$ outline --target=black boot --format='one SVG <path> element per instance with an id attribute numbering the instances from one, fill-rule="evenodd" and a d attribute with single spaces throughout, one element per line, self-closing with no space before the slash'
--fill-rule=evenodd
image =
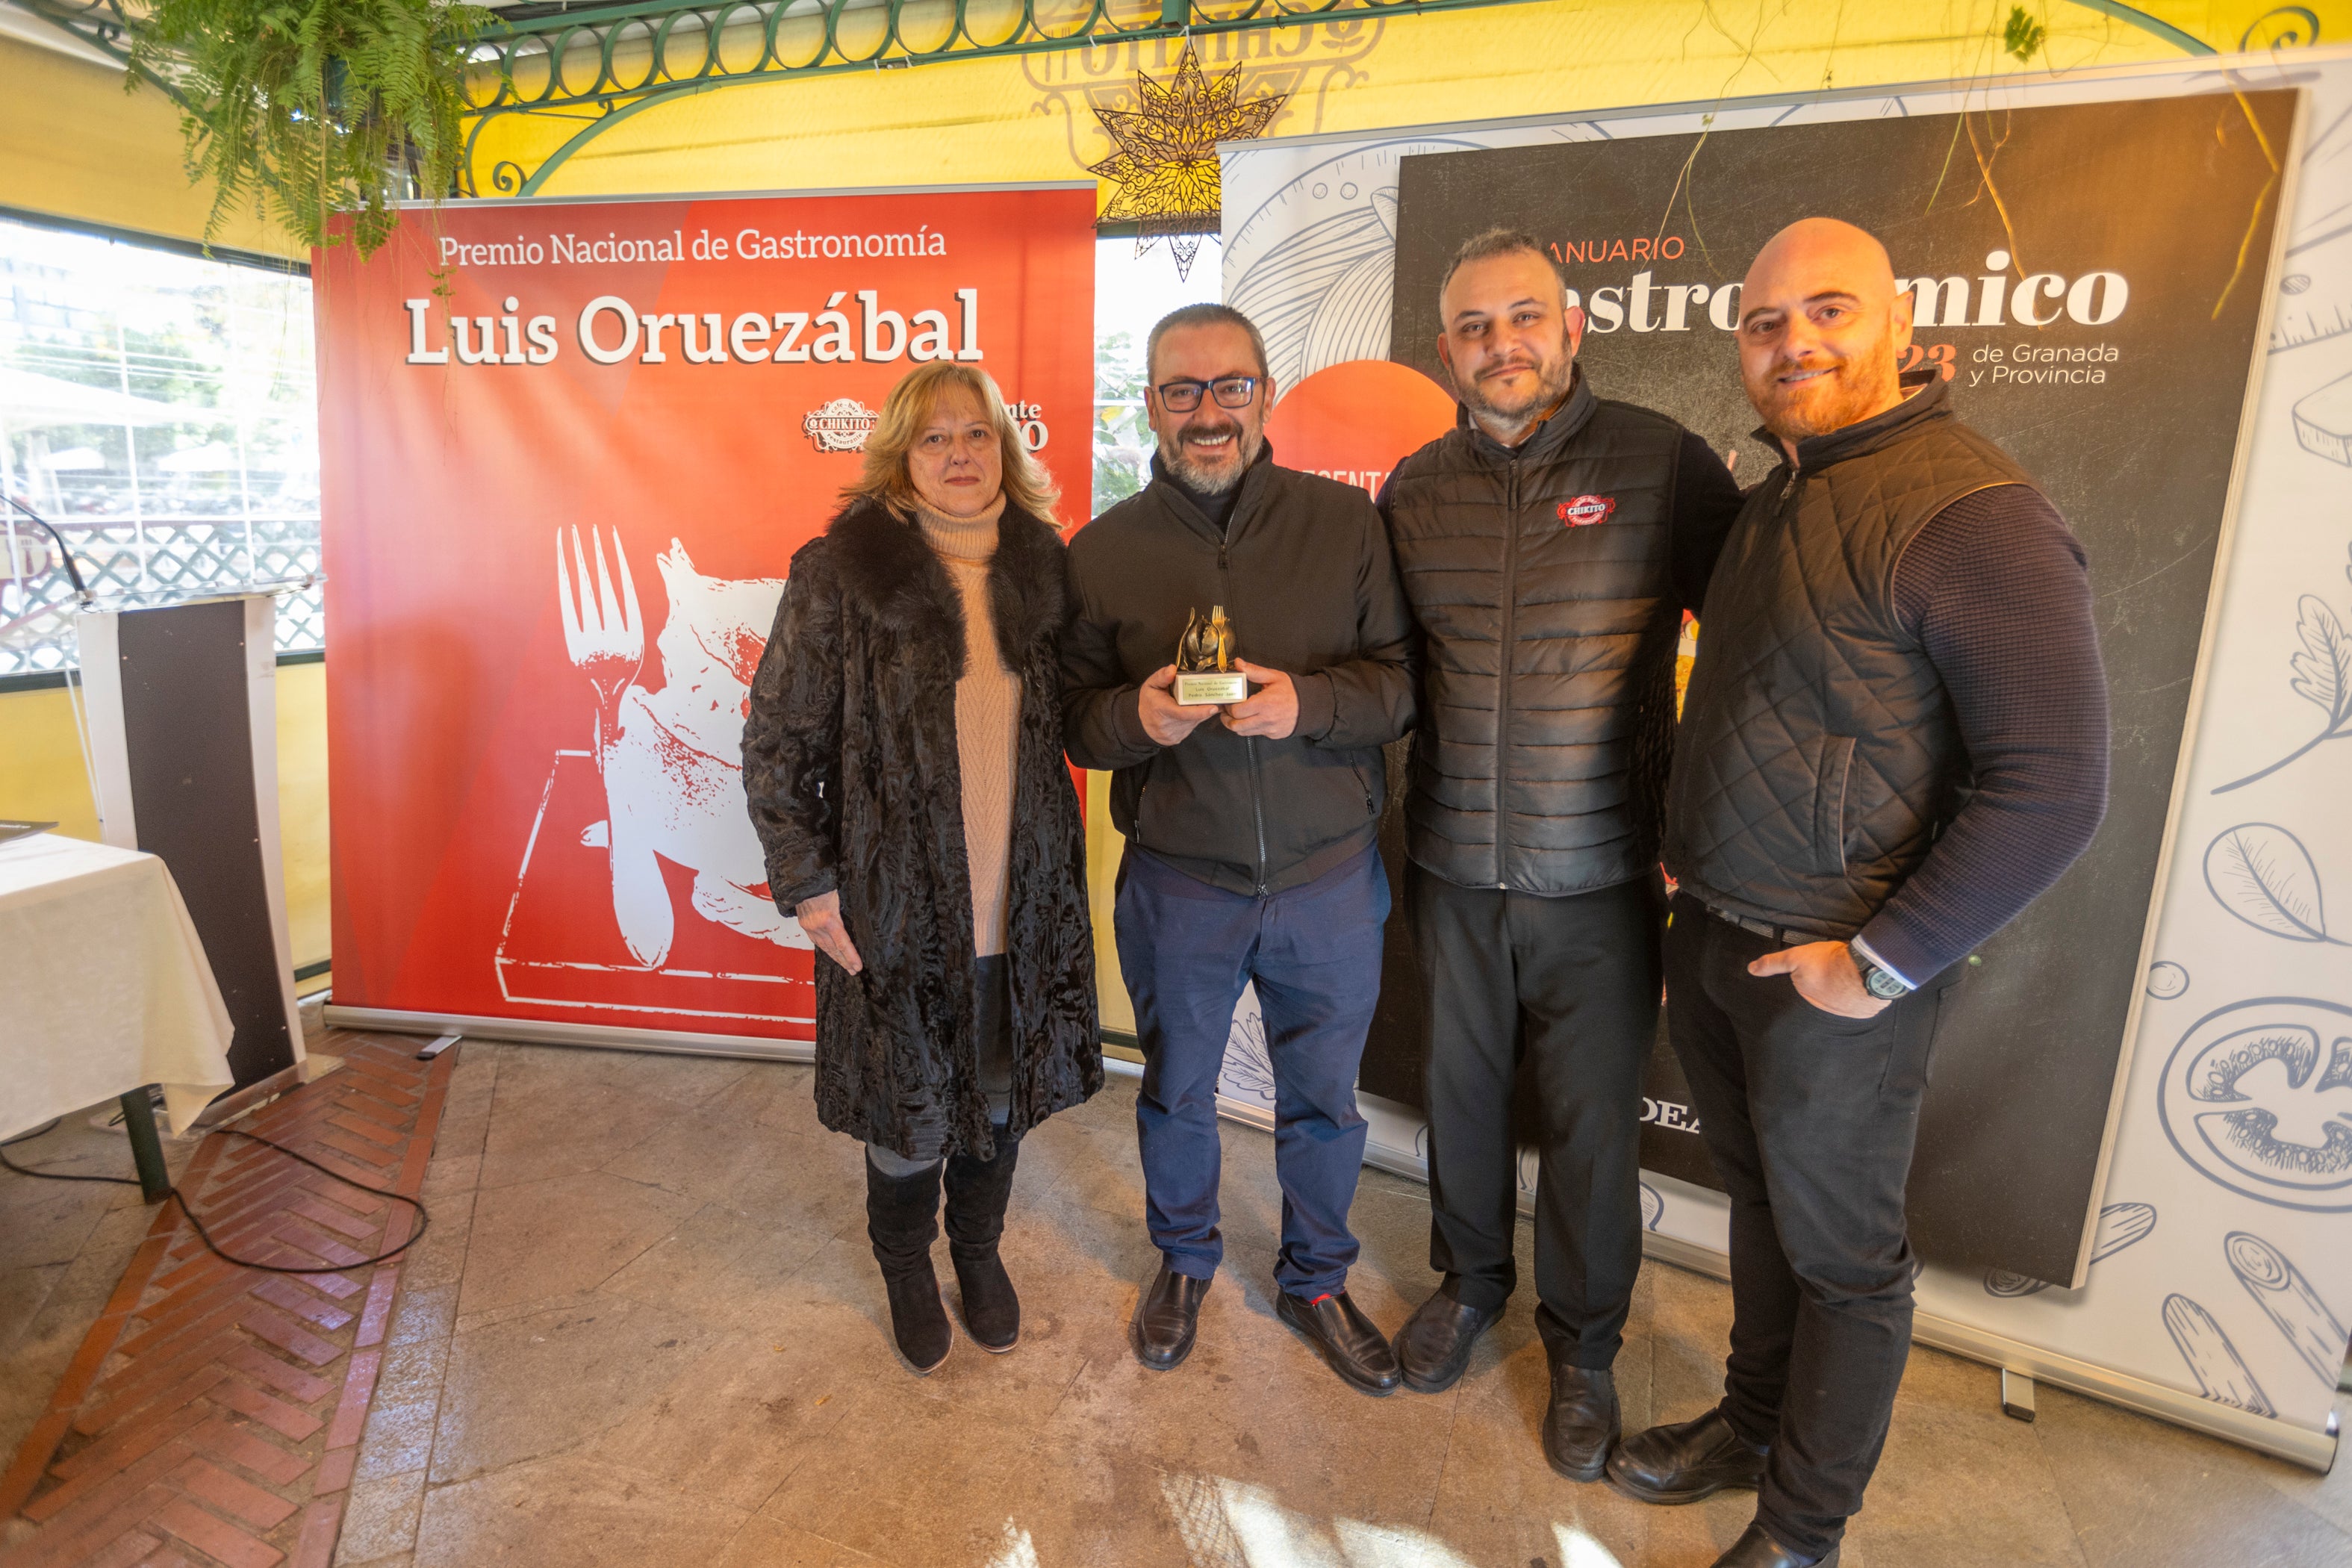
<path id="1" fill-rule="evenodd" d="M 1679 1504 L 1699 1501 L 1727 1489 L 1754 1489 L 1761 1483 L 1767 1451 L 1749 1447 L 1733 1429 L 1717 1407 L 1691 1421 L 1653 1426 L 1618 1444 L 1607 1465 L 1608 1477 L 1617 1489 L 1647 1503 Z"/>
<path id="2" fill-rule="evenodd" d="M 868 1237 L 886 1284 L 895 1341 L 900 1352 L 918 1375 L 926 1375 L 945 1359 L 952 1343 L 952 1330 L 942 1303 L 929 1249 L 937 1236 L 942 1162 L 906 1176 L 895 1178 L 881 1173 L 868 1158 L 866 1163 Z"/>
<path id="3" fill-rule="evenodd" d="M 995 1156 L 985 1161 L 959 1154 L 947 1160 L 945 1174 L 946 1226 L 967 1331 L 982 1348 L 996 1354 L 1011 1351 L 1019 1341 L 1020 1308 L 1017 1294 L 1001 1261 L 999 1247 L 1020 1143 L 999 1133 Z"/>

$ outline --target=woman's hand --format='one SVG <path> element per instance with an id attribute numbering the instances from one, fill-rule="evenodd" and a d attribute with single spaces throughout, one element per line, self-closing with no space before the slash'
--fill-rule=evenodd
<path id="1" fill-rule="evenodd" d="M 852 976 L 862 973 L 863 962 L 841 919 L 839 892 L 835 889 L 802 901 L 796 907 L 796 914 L 803 931 L 819 949 Z"/>

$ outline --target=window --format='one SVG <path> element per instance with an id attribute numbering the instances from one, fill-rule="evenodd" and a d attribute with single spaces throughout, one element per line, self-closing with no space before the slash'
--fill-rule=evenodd
<path id="1" fill-rule="evenodd" d="M 1165 314 L 1186 304 L 1220 300 L 1221 241 L 1205 237 L 1186 277 L 1179 275 L 1165 240 L 1139 252 L 1131 237 L 1097 240 L 1093 507 L 1097 513 L 1149 484 L 1156 440 L 1148 426 L 1142 398 L 1145 378 L 1144 352 L 1151 327 Z"/>
<path id="2" fill-rule="evenodd" d="M 224 260 L 0 217 L 0 489 L 42 514 L 60 531 L 97 594 L 195 594 L 299 577 L 320 568 L 319 469 L 310 283 L 299 270 Z M 70 668 L 77 658 L 70 584 L 46 535 L 11 507 L 0 513 L 0 679 Z M 277 632 L 280 653 L 322 648 L 324 626 L 317 586 L 278 599 Z"/>

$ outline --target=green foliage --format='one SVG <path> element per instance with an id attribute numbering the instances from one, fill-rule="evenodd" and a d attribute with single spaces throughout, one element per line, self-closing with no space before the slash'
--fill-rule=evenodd
<path id="1" fill-rule="evenodd" d="M 1093 434 L 1094 476 L 1093 503 L 1097 512 L 1142 489 L 1156 442 L 1144 416 L 1142 400 L 1145 380 L 1140 350 L 1124 331 L 1112 333 L 1097 342 L 1096 358 L 1095 419 Z"/>
<path id="2" fill-rule="evenodd" d="M 461 155 L 462 79 L 470 39 L 492 16 L 478 6 L 423 0 L 160 0 L 133 34 L 131 87 L 147 72 L 179 97 L 190 176 L 216 183 L 207 237 L 232 210 L 263 208 L 302 241 L 318 247 L 350 240 L 364 257 L 383 243 L 398 222 L 394 204 L 415 193 L 437 198 L 453 188 Z"/>
<path id="3" fill-rule="evenodd" d="M 2042 48 L 2047 37 L 2047 28 L 2033 19 L 2022 5 L 2012 7 L 2004 29 L 2003 41 L 2006 51 L 2021 62 L 2029 62 L 2034 54 Z"/>

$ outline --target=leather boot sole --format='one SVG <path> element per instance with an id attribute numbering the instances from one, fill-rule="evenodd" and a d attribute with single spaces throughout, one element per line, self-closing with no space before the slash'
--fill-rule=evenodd
<path id="1" fill-rule="evenodd" d="M 1722 1479 L 1673 1490 L 1653 1489 L 1632 1483 L 1612 1472 L 1607 1474 L 1609 1484 L 1622 1494 L 1645 1503 L 1668 1506 L 1682 1505 L 1704 1500 L 1726 1490 L 1740 1489 L 1754 1490 L 1760 1485 L 1760 1476 L 1753 1479 Z"/>
<path id="2" fill-rule="evenodd" d="M 1611 1449 L 1605 1447 L 1598 1459 L 1588 1466 L 1573 1468 L 1561 1464 L 1547 1449 L 1545 1455 L 1549 1467 L 1559 1477 L 1575 1482 L 1588 1483 L 1601 1479 L 1606 1474 Z M 1667 1500 L 1646 1499 L 1643 1500 Z"/>
<path id="3" fill-rule="evenodd" d="M 1302 1340 L 1310 1346 L 1334 1373 L 1349 1386 L 1370 1396 L 1383 1397 L 1393 1391 L 1393 1385 L 1387 1387 L 1360 1380 L 1319 1337 L 1301 1327 L 1290 1314 L 1287 1307 L 1288 1296 L 1277 1295 L 1276 1316 Z"/>
<path id="4" fill-rule="evenodd" d="M 1017 1329 L 1013 1339 L 1001 1345 L 991 1343 L 973 1335 L 968 1324 L 965 1332 L 979 1348 L 992 1354 L 1003 1355 L 1016 1348 L 1021 1340 Z"/>
<path id="5" fill-rule="evenodd" d="M 1187 1360 L 1197 1343 L 1197 1339 L 1188 1341 L 1181 1352 L 1171 1359 L 1162 1362 L 1146 1357 L 1140 1346 L 1140 1336 L 1131 1324 L 1129 1338 L 1131 1349 L 1139 1364 L 1156 1372 L 1173 1371 Z"/>

